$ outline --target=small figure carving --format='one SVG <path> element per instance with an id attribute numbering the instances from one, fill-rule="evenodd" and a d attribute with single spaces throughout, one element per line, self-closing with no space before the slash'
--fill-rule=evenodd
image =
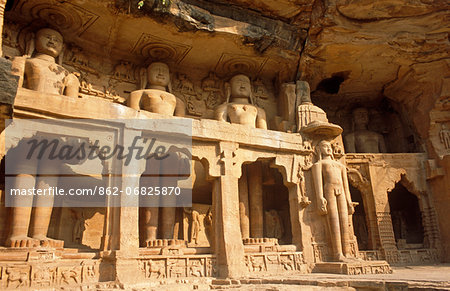
<path id="1" fill-rule="evenodd" d="M 96 273 L 95 270 L 95 265 L 90 265 L 86 266 L 86 277 L 90 278 L 94 278 Z"/>
<path id="2" fill-rule="evenodd" d="M 73 46 L 72 49 L 72 55 L 69 61 L 71 63 L 75 65 L 75 66 L 84 67 L 89 67 L 89 62 L 88 58 L 81 48 L 77 46 Z"/>
<path id="3" fill-rule="evenodd" d="M 184 211 L 185 213 L 190 215 L 189 221 L 190 219 L 191 228 L 190 243 L 198 244 L 198 237 L 200 229 L 200 217 L 199 212 L 191 208 L 189 209 L 187 209 L 185 207 Z"/>
<path id="4" fill-rule="evenodd" d="M 173 262 L 168 261 L 167 266 L 168 264 L 169 273 L 171 278 L 176 278 L 185 277 L 186 270 L 183 264 L 185 263 L 178 260 L 171 261 Z"/>
<path id="5" fill-rule="evenodd" d="M 217 260 L 213 259 L 206 258 L 206 276 L 211 277 L 213 277 L 217 275 L 217 270 L 216 261 Z"/>
<path id="6" fill-rule="evenodd" d="M 44 93 L 63 95 L 74 97 L 78 97 L 80 83 L 76 76 L 68 72 L 65 68 L 61 66 L 63 46 L 63 38 L 61 34 L 55 30 L 47 28 L 37 31 L 35 38 L 31 34 L 31 38 L 27 44 L 27 55 L 23 57 L 17 57 L 13 60 L 12 69 L 13 73 L 19 76 L 19 87 L 22 87 Z M 31 58 L 35 50 L 36 54 Z M 54 60 L 58 57 L 58 63 Z"/>
<path id="7" fill-rule="evenodd" d="M 263 99 L 267 99 L 268 97 L 268 92 L 266 87 L 261 79 L 257 79 L 254 83 L 254 95 L 256 99 L 260 98 Z"/>
<path id="8" fill-rule="evenodd" d="M 267 124 L 265 111 L 261 108 L 258 107 L 253 104 L 251 83 L 249 78 L 241 73 L 231 78 L 230 82 L 226 84 L 226 91 L 227 99 L 226 103 L 218 106 L 215 111 L 215 119 L 221 121 L 225 122 L 229 119 L 232 124 L 241 124 L 253 128 L 258 128 L 267 129 Z"/>
<path id="9" fill-rule="evenodd" d="M 223 97 L 223 93 L 221 87 L 221 83 L 220 79 L 216 76 L 214 72 L 210 72 L 208 76 L 204 79 L 202 80 L 203 100 L 205 100 L 206 105 L 208 109 L 212 109 L 219 105 Z"/>
<path id="10" fill-rule="evenodd" d="M 336 159 L 340 159 L 344 154 L 344 150 L 340 144 L 336 142 L 332 144 L 333 151 L 333 155 Z"/>
<path id="11" fill-rule="evenodd" d="M 141 90 L 133 91 L 130 95 L 127 105 L 134 109 L 138 110 L 142 109 L 151 112 L 173 116 L 185 116 L 185 103 L 171 93 L 171 86 L 169 68 L 166 64 L 158 62 L 154 63 L 150 64 L 147 70 L 141 70 Z M 148 81 L 149 85 L 149 89 L 145 89 Z"/>
<path id="12" fill-rule="evenodd" d="M 202 99 L 202 95 L 201 92 L 196 92 L 194 85 L 190 79 L 184 74 L 178 74 L 178 82 L 177 82 L 174 90 L 178 95 L 184 99 L 189 114 L 196 116 L 202 116 L 205 110 L 205 103 Z"/>
<path id="13" fill-rule="evenodd" d="M 353 113 L 354 132 L 350 133 L 345 136 L 345 145 L 347 152 L 354 153 L 385 153 L 386 149 L 384 139 L 382 135 L 378 133 L 368 130 L 369 116 L 369 111 L 365 108 L 356 108 Z"/>
<path id="14" fill-rule="evenodd" d="M 450 149 L 450 130 L 446 124 L 442 123 L 441 125 L 441 129 L 439 133 L 440 140 L 443 145 L 444 143 L 445 149 Z"/>
<path id="15" fill-rule="evenodd" d="M 265 104 L 264 103 L 266 99 L 267 101 L 269 94 L 268 96 L 268 91 L 265 85 L 261 79 L 257 79 L 254 83 L 253 85 L 254 89 L 253 95 L 254 97 L 254 101 L 255 105 L 264 109 Z"/>
<path id="16" fill-rule="evenodd" d="M 338 261 L 346 261 L 346 256 L 351 256 L 350 243 L 350 235 L 348 215 L 354 213 L 354 209 L 350 195 L 346 170 L 345 166 L 334 160 L 332 153 L 333 151 L 330 142 L 323 140 L 317 146 L 318 161 L 312 166 L 312 172 L 319 211 L 323 215 L 327 215 L 329 228 L 330 232 L 330 236 L 334 259 Z"/>
<path id="17" fill-rule="evenodd" d="M 55 271 L 56 270 L 48 269 L 38 269 L 34 271 L 33 280 L 34 284 L 41 287 L 46 286 L 50 287 L 54 281 Z"/>
<path id="18" fill-rule="evenodd" d="M 189 275 L 195 277 L 203 277 L 203 267 L 200 261 L 196 260 L 195 259 L 189 267 Z"/>
<path id="19" fill-rule="evenodd" d="M 248 256 L 251 269 L 251 271 L 260 271 L 258 272 L 264 271 L 265 267 L 264 265 L 264 261 L 260 261 L 258 262 L 257 258 L 253 256 Z"/>
<path id="20" fill-rule="evenodd" d="M 178 74 L 179 83 L 176 89 L 178 89 L 181 93 L 186 94 L 194 95 L 195 94 L 194 87 L 193 83 L 188 78 L 185 74 Z"/>
<path id="21" fill-rule="evenodd" d="M 19 30 L 20 32 L 20 27 L 18 23 L 9 21 L 5 21 L 3 28 L 3 40 L 2 38 L 3 45 L 7 45 L 13 47 L 18 47 L 18 41 L 17 43 L 18 35 Z"/>
<path id="22" fill-rule="evenodd" d="M 212 213 L 211 208 L 209 208 L 204 218 L 203 222 L 207 239 L 210 245 L 212 244 L 212 232 L 213 234 L 212 225 Z"/>
<path id="23" fill-rule="evenodd" d="M 7 287 L 11 287 L 14 285 L 15 288 L 24 287 L 28 287 L 29 283 L 29 275 L 27 271 L 17 270 L 9 268 L 6 269 L 6 273 L 8 276 L 7 283 Z"/>
<path id="24" fill-rule="evenodd" d="M 283 224 L 279 215 L 277 211 L 273 209 L 272 210 L 266 211 L 265 210 L 265 214 L 266 236 L 270 238 L 275 238 L 280 239 L 282 238 L 284 233 L 284 229 Z"/>
<path id="25" fill-rule="evenodd" d="M 288 257 L 282 257 L 281 262 L 282 265 L 284 269 L 288 271 L 292 271 L 295 270 L 294 262 L 293 257 L 293 255 L 289 255 Z"/>
<path id="26" fill-rule="evenodd" d="M 62 270 L 61 273 L 61 283 L 70 284 L 71 279 L 76 283 L 78 284 L 78 272 L 75 270 L 72 269 L 68 270 Z"/>
<path id="27" fill-rule="evenodd" d="M 72 242 L 79 244 L 81 244 L 84 231 L 86 228 L 86 222 L 84 216 L 83 211 L 77 212 L 79 211 L 73 211 L 73 216 L 74 224 L 72 232 Z"/>
<path id="28" fill-rule="evenodd" d="M 152 278 L 152 274 L 156 274 L 156 278 L 159 279 L 164 278 L 166 277 L 164 264 L 159 264 L 150 260 L 146 262 L 146 263 L 148 278 Z"/>
<path id="29" fill-rule="evenodd" d="M 114 70 L 113 77 L 123 81 L 133 82 L 134 81 L 133 72 L 133 66 L 131 62 L 127 61 L 122 61 L 117 65 L 115 66 Z"/>

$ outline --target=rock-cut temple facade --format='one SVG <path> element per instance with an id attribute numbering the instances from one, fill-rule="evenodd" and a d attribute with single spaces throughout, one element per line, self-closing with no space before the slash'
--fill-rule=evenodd
<path id="1" fill-rule="evenodd" d="M 1 160 L 0 203 L 0 290 L 34 290 L 54 288 L 94 288 L 99 286 L 144 286 L 161 282 L 191 282 L 213 278 L 238 278 L 291 273 L 308 274 L 314 272 L 354 275 L 392 273 L 392 266 L 450 262 L 450 85 L 448 24 L 449 6 L 441 1 L 388 1 L 306 0 L 292 1 L 114 0 L 1 0 L 0 5 L 1 50 L 0 63 Z M 112 148 L 125 151 L 152 143 L 147 158 L 118 158 L 109 153 Z M 48 159 L 30 154 L 30 146 L 52 142 L 55 156 Z M 53 195 L 62 191 L 81 191 L 96 190 L 95 195 Z M 71 156 L 68 150 L 84 146 L 94 151 Z"/>

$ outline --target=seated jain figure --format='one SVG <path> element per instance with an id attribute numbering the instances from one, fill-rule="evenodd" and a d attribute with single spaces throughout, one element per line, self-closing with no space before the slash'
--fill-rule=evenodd
<path id="1" fill-rule="evenodd" d="M 383 136 L 381 134 L 368 130 L 369 114 L 368 110 L 365 108 L 358 108 L 353 111 L 354 132 L 351 133 L 345 136 L 345 143 L 346 151 L 352 153 L 382 153 L 386 152 L 386 150 Z"/>
<path id="2" fill-rule="evenodd" d="M 231 78 L 229 83 L 225 84 L 226 88 L 227 102 L 217 107 L 215 111 L 215 119 L 221 121 L 226 121 L 229 119 L 232 124 L 239 124 L 246 125 L 253 128 L 258 128 L 267 129 L 266 115 L 263 109 L 253 105 L 252 96 L 252 90 L 250 80 L 246 75 L 238 74 Z"/>
<path id="3" fill-rule="evenodd" d="M 166 64 L 159 62 L 154 62 L 148 66 L 147 70 L 144 69 L 141 73 L 141 90 L 133 91 L 130 95 L 127 105 L 134 109 L 138 110 L 142 109 L 150 112 L 173 116 L 185 116 L 185 105 L 183 101 L 171 93 L 171 85 L 169 68 Z M 146 89 L 148 81 L 149 84 L 148 89 Z"/>
<path id="4" fill-rule="evenodd" d="M 351 254 L 350 245 L 349 214 L 354 214 L 354 209 L 349 190 L 346 169 L 344 165 L 334 160 L 332 153 L 333 151 L 330 142 L 323 140 L 316 146 L 318 161 L 312 166 L 312 173 L 317 201 L 320 214 L 327 215 L 328 225 L 332 248 L 332 254 L 335 261 L 346 261 L 346 258 Z"/>
<path id="5" fill-rule="evenodd" d="M 61 34 L 55 30 L 47 28 L 39 30 L 36 34 L 34 39 L 31 39 L 27 45 L 27 56 L 23 57 L 17 57 L 13 60 L 12 69 L 13 73 L 20 76 L 19 87 L 22 87 L 44 93 L 63 95 L 74 97 L 78 97 L 80 83 L 76 76 L 70 73 L 61 65 L 56 63 L 55 59 L 58 58 L 59 63 L 63 62 L 61 54 L 63 47 L 63 38 Z M 35 50 L 36 54 L 31 58 Z"/>

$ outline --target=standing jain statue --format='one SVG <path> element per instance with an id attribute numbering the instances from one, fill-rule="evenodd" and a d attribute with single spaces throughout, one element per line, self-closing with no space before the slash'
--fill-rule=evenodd
<path id="1" fill-rule="evenodd" d="M 185 105 L 183 101 L 171 93 L 172 89 L 170 77 L 169 68 L 167 64 L 159 62 L 154 62 L 148 66 L 147 70 L 143 69 L 140 74 L 141 80 L 141 89 L 132 92 L 128 100 L 128 106 L 134 109 L 138 110 L 142 109 L 147 111 L 164 115 L 175 116 L 185 116 Z"/>
<path id="2" fill-rule="evenodd" d="M 330 235 L 332 250 L 332 254 L 335 261 L 346 261 L 346 257 L 351 255 L 350 242 L 349 214 L 354 214 L 354 209 L 350 194 L 345 166 L 334 160 L 333 154 L 333 150 L 329 141 L 323 140 L 317 145 L 316 149 L 318 160 L 312 167 L 312 172 L 319 211 L 323 215 L 327 215 L 328 225 Z"/>
<path id="3" fill-rule="evenodd" d="M 48 28 L 44 28 L 37 31 L 36 35 L 27 42 L 26 49 L 26 56 L 22 57 L 18 57 L 13 60 L 12 66 L 14 74 L 19 75 L 19 87 L 22 87 L 43 93 L 63 95 L 74 97 L 78 97 L 80 83 L 78 79 L 75 75 L 68 72 L 65 68 L 61 66 L 62 61 L 63 39 L 62 35 L 58 31 Z"/>
<path id="4" fill-rule="evenodd" d="M 215 119 L 221 121 L 225 122 L 229 119 L 232 124 L 241 124 L 253 128 L 258 128 L 267 129 L 267 124 L 265 111 L 263 109 L 253 105 L 252 94 L 252 89 L 249 77 L 243 74 L 239 74 L 232 77 L 229 82 L 225 84 L 227 100 L 224 104 L 218 106 L 215 111 Z"/>
<path id="5" fill-rule="evenodd" d="M 369 113 L 367 109 L 362 107 L 353 110 L 353 117 L 354 131 L 344 137 L 346 152 L 355 153 L 382 153 L 386 152 L 386 149 L 383 136 L 381 134 L 368 130 L 369 117 Z"/>
<path id="6" fill-rule="evenodd" d="M 26 56 L 14 58 L 12 65 L 12 72 L 19 76 L 19 86 L 47 94 L 56 94 L 77 97 L 80 84 L 76 76 L 70 73 L 60 65 L 62 58 L 63 38 L 60 33 L 53 29 L 45 28 L 39 30 L 27 43 Z M 10 212 L 11 218 L 10 222 L 11 228 L 4 244 L 9 247 L 35 247 L 39 246 L 52 247 L 63 247 L 64 242 L 47 237 L 54 201 L 54 197 L 50 195 L 36 196 L 28 195 L 14 200 Z M 17 161 L 22 161 L 11 165 L 17 174 L 14 178 L 13 189 L 47 189 L 58 185 L 58 176 L 49 174 L 57 173 L 61 164 L 54 161 L 34 158 L 24 161 L 20 149 L 15 154 L 14 148 L 9 154 L 17 156 Z M 59 58 L 59 65 L 55 62 Z"/>

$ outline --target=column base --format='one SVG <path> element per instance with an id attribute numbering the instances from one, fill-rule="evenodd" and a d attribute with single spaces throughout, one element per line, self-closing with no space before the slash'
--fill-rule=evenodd
<path id="1" fill-rule="evenodd" d="M 149 248 L 154 248 L 173 247 L 187 247 L 187 243 L 185 240 L 173 239 L 154 239 L 156 240 L 147 241 L 146 243 L 146 247 Z"/>
<path id="2" fill-rule="evenodd" d="M 7 239 L 6 243 L 4 244 L 8 247 L 17 248 L 25 248 L 42 247 L 59 248 L 63 248 L 64 246 L 64 241 L 62 240 L 50 239 L 51 238 L 42 239 L 38 239 L 27 237 L 20 237 L 22 238 L 17 238 Z"/>

